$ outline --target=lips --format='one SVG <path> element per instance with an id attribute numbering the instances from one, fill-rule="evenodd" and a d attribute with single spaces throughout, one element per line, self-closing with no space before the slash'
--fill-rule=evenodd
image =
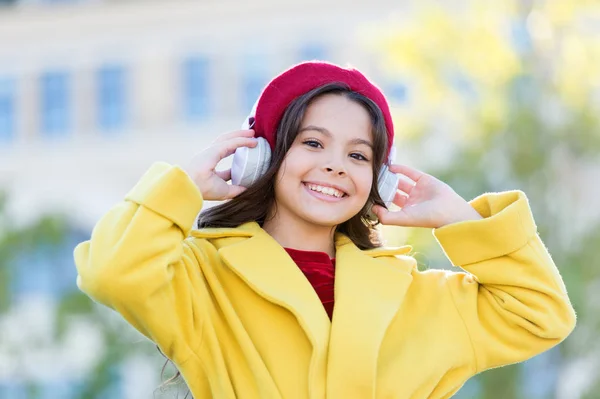
<path id="1" fill-rule="evenodd" d="M 326 184 L 322 183 L 310 182 L 303 182 L 303 184 L 309 193 L 318 198 L 323 199 L 329 201 L 338 201 L 348 196 L 348 194 L 339 187 Z"/>

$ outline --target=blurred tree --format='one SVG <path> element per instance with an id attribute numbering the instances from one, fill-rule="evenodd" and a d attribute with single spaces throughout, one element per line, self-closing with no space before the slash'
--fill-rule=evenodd
<path id="1" fill-rule="evenodd" d="M 600 239 L 600 211 L 588 205 L 598 198 L 597 177 L 600 170 L 600 42 L 600 4 L 596 1 L 467 1 L 458 6 L 427 2 L 416 5 L 412 14 L 393 17 L 389 24 L 370 29 L 367 36 L 371 46 L 374 39 L 394 109 L 397 138 L 405 160 L 446 181 L 468 200 L 486 191 L 523 189 L 529 197 L 540 234 L 561 271 L 578 315 L 578 328 L 559 348 L 563 375 L 581 358 L 600 358 L 600 347 L 590 339 L 600 333 L 600 299 L 597 294 L 600 278 L 596 252 Z M 477 378 L 482 399 L 525 397 L 520 365 L 489 371 Z M 449 267 L 428 230 L 395 229 L 391 241 L 408 239 L 429 256 L 417 258 L 424 267 Z M 600 381 L 600 372 L 597 366 L 588 368 L 579 395 L 573 391 L 565 397 L 600 397 L 600 386 L 592 387 L 593 381 Z M 556 380 L 546 381 L 551 392 L 566 389 Z M 536 398 L 554 397 L 554 393 L 541 393 Z"/>
<path id="2" fill-rule="evenodd" d="M 15 309 L 20 309 L 19 302 L 30 296 L 40 295 L 52 305 L 47 308 L 54 311 L 53 317 L 47 318 L 52 325 L 43 327 L 44 331 L 54 331 L 54 336 L 42 338 L 41 343 L 15 339 L 2 335 L 0 342 L 0 354 L 11 356 L 10 364 L 16 368 L 14 373 L 8 371 L 2 373 L 2 379 L 14 374 L 15 381 L 0 380 L 0 397 L 11 397 L 15 395 L 30 399 L 48 397 L 48 390 L 55 392 L 50 384 L 34 376 L 38 374 L 46 375 L 52 371 L 39 369 L 39 373 L 23 372 L 19 366 L 31 352 L 60 354 L 66 359 L 56 359 L 57 366 L 69 370 L 69 358 L 80 356 L 72 350 L 81 350 L 76 343 L 70 342 L 74 326 L 84 324 L 99 337 L 96 343 L 97 353 L 89 355 L 85 365 L 89 372 L 69 371 L 77 374 L 64 376 L 65 392 L 53 393 L 53 397 L 80 399 L 111 397 L 121 397 L 124 388 L 122 384 L 127 360 L 133 357 L 147 359 L 154 364 L 156 386 L 148 386 L 148 393 L 158 386 L 159 376 L 164 360 L 153 345 L 134 331 L 112 311 L 94 303 L 75 287 L 75 269 L 71 255 L 74 245 L 84 239 L 81 233 L 74 233 L 65 215 L 45 215 L 27 226 L 16 226 L 7 206 L 7 197 L 0 192 L 0 320 L 4 323 L 17 323 L 16 329 L 29 336 L 26 325 L 21 325 L 23 318 L 15 318 Z M 34 280 L 40 279 L 40 273 L 48 277 L 44 270 L 50 268 L 51 284 L 60 286 L 50 292 L 39 292 L 39 283 L 28 285 L 25 292 L 21 292 L 16 281 L 24 277 Z M 167 398 L 178 387 L 174 387 L 164 392 Z M 42 258 L 42 263 L 36 266 L 28 262 Z M 22 267 L 26 267 L 30 275 L 22 273 Z M 159 397 L 161 391 L 157 391 L 155 397 Z M 70 271 L 64 276 L 64 270 Z"/>
<path id="3" fill-rule="evenodd" d="M 10 285 L 15 269 L 16 261 L 19 255 L 30 251 L 34 248 L 46 245 L 51 246 L 58 246 L 65 241 L 67 227 L 63 219 L 58 216 L 46 216 L 41 218 L 35 223 L 29 226 L 19 227 L 15 227 L 14 222 L 9 214 L 7 207 L 7 195 L 0 191 L 0 314 L 7 311 L 11 304 L 11 294 Z"/>

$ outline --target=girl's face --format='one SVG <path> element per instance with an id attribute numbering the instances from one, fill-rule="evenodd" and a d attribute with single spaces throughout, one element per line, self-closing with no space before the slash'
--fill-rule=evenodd
<path id="1" fill-rule="evenodd" d="M 286 155 L 276 177 L 275 186 L 275 198 L 278 216 L 282 221 L 297 222 L 330 227 L 343 223 L 359 213 L 368 200 L 373 180 L 371 122 L 368 112 L 359 104 L 341 95 L 335 94 L 326 94 L 316 99 L 308 106 L 298 134 Z"/>

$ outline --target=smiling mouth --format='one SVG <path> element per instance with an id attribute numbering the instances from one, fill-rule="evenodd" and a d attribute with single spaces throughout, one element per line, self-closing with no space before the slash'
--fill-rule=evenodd
<path id="1" fill-rule="evenodd" d="M 338 199 L 343 198 L 348 196 L 348 194 L 340 190 L 336 189 L 332 187 L 328 187 L 310 183 L 302 182 L 309 190 Z"/>

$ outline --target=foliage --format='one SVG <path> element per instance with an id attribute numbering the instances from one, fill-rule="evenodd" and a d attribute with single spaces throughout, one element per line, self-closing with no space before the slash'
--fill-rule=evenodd
<path id="1" fill-rule="evenodd" d="M 521 189 L 528 195 L 540 234 L 561 271 L 578 315 L 578 328 L 560 347 L 563 370 L 583 356 L 599 356 L 600 348 L 588 337 L 600 334 L 599 297 L 590 298 L 600 281 L 595 252 L 600 239 L 600 211 L 588 205 L 600 194 L 591 181 L 600 171 L 600 33 L 592 28 L 600 23 L 600 7 L 597 2 L 587 1 L 494 2 L 468 1 L 458 8 L 440 3 L 419 3 L 409 18 L 394 16 L 389 23 L 364 33 L 375 46 L 392 95 L 397 137 L 403 162 L 411 163 L 447 182 L 467 199 L 489 191 Z M 484 373 L 478 380 L 482 387 L 481 398 L 516 398 L 523 393 L 517 384 L 522 366 L 512 366 Z M 450 267 L 428 230 L 389 231 L 392 241 L 413 241 L 418 252 L 427 253 L 426 267 Z M 591 383 L 600 379 L 600 370 L 586 369 L 589 386 L 585 394 L 595 398 L 600 393 Z M 553 391 L 562 389 L 556 381 L 549 381 Z"/>

